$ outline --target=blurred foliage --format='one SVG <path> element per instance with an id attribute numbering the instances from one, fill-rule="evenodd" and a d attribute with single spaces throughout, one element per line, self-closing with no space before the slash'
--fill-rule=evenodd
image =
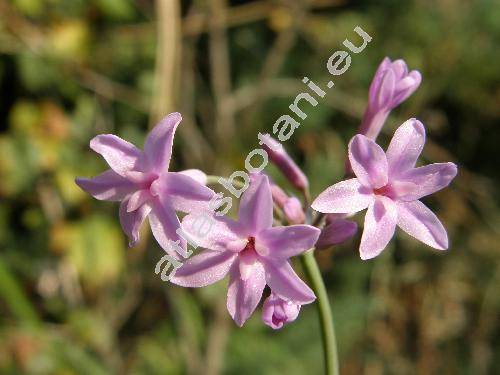
<path id="1" fill-rule="evenodd" d="M 318 83 L 329 81 L 325 63 L 346 37 L 353 38 L 353 28 L 359 24 L 374 38 L 364 52 L 354 56 L 349 71 L 336 79 L 336 87 L 311 111 L 286 146 L 309 175 L 314 195 L 342 177 L 346 143 L 354 133 L 363 110 L 371 77 L 382 57 L 404 58 L 410 67 L 421 70 L 424 80 L 420 89 L 389 118 L 381 142 L 384 146 L 396 126 L 409 117 L 421 118 L 429 131 L 424 157 L 425 161 L 454 161 L 460 165 L 460 175 L 450 188 L 427 200 L 446 225 L 452 244 L 450 252 L 439 254 L 400 233 L 380 258 L 362 263 L 357 254 L 358 237 L 354 242 L 317 254 L 332 297 L 344 374 L 491 374 L 500 372 L 500 262 L 500 229 L 498 152 L 500 108 L 500 3 L 494 0 L 274 1 L 227 1 L 226 25 L 218 23 L 225 1 L 182 1 L 177 71 L 170 91 L 185 119 L 174 144 L 174 169 L 201 168 L 212 174 L 226 174 L 243 167 L 245 154 L 256 146 L 258 131 L 269 132 L 277 118 L 288 111 L 288 104 L 303 87 L 300 79 L 306 75 Z M 184 290 L 161 282 L 153 267 L 163 253 L 145 233 L 138 248 L 128 249 L 117 219 L 117 205 L 93 200 L 74 185 L 74 176 L 92 176 L 103 170 L 105 164 L 87 148 L 89 140 L 98 133 L 112 132 L 141 145 L 150 121 L 152 100 L 165 101 L 154 90 L 158 79 L 156 22 L 175 22 L 176 14 L 161 15 L 151 0 L 0 0 L 0 372 L 37 374 L 166 373 L 289 374 L 320 373 L 323 365 L 315 306 L 305 306 L 298 321 L 276 333 L 261 324 L 258 310 L 243 329 L 236 329 L 225 310 L 225 283 L 201 290 Z M 268 172 L 279 182 L 285 182 L 271 165 Z M 165 49 L 167 55 L 175 49 L 169 45 Z"/>

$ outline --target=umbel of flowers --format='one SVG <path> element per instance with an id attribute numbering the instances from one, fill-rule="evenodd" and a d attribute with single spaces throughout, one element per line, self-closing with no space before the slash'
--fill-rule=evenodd
<path id="1" fill-rule="evenodd" d="M 90 147 L 102 156 L 110 168 L 94 178 L 77 178 L 76 183 L 96 199 L 120 202 L 119 216 L 121 225 L 132 247 L 139 241 L 139 228 L 147 218 L 154 237 L 164 250 L 177 259 L 188 258 L 172 277 L 170 282 L 185 287 L 204 287 L 228 277 L 227 309 L 237 326 L 243 326 L 264 298 L 261 320 L 273 329 L 278 329 L 298 318 L 302 305 L 317 301 L 322 325 L 325 356 L 335 345 L 327 294 L 312 252 L 342 243 L 355 235 L 358 226 L 348 218 L 358 212 L 366 209 L 359 250 L 362 260 L 374 258 L 384 250 L 398 227 L 416 239 L 435 249 L 444 250 L 448 249 L 448 237 L 444 227 L 436 216 L 420 199 L 448 186 L 458 172 L 454 163 L 439 163 L 416 167 L 417 160 L 425 144 L 425 127 L 419 120 L 409 119 L 397 129 L 385 152 L 375 141 L 390 111 L 407 99 L 421 84 L 420 72 L 409 71 L 404 61 L 385 58 L 377 70 L 369 90 L 368 103 L 359 131 L 349 142 L 345 179 L 327 188 L 308 207 L 307 199 L 301 200 L 273 182 L 264 174 L 253 175 L 249 187 L 241 196 L 237 220 L 215 215 L 213 225 L 207 236 L 197 238 L 198 252 L 189 258 L 185 237 L 178 235 L 183 232 L 195 238 L 197 233 L 190 233 L 198 211 L 206 211 L 207 203 L 214 199 L 215 192 L 206 186 L 208 177 L 201 171 L 193 169 L 177 172 L 169 171 L 174 133 L 182 118 L 178 112 L 168 115 L 148 134 L 142 151 L 130 143 L 112 134 L 99 135 L 90 141 Z M 309 183 L 306 176 L 282 147 L 267 147 L 269 158 L 282 172 L 292 187 L 307 196 Z M 301 256 L 312 289 L 295 273 L 290 258 Z M 177 247 L 168 246 L 170 241 L 180 241 Z M 186 213 L 181 224 L 177 212 Z M 267 144 L 278 143 L 267 135 Z"/>

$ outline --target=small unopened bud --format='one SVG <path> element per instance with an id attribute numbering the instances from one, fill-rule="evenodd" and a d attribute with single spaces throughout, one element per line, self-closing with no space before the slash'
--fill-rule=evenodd
<path id="1" fill-rule="evenodd" d="M 355 235 L 357 231 L 357 225 L 355 222 L 341 218 L 340 218 L 334 214 L 332 215 L 328 215 L 326 221 L 326 225 L 322 230 L 318 240 L 316 244 L 316 249 L 322 249 L 327 248 L 331 246 L 340 244 L 346 241 Z"/>
<path id="2" fill-rule="evenodd" d="M 287 200 L 283 206 L 283 211 L 287 219 L 290 224 L 303 224 L 305 220 L 305 214 L 300 201 L 296 197 L 292 197 Z"/>
<path id="3" fill-rule="evenodd" d="M 259 134 L 260 143 L 263 148 L 268 154 L 268 156 L 271 160 L 281 171 L 284 175 L 297 189 L 302 190 L 306 189 L 308 186 L 308 179 L 302 171 L 288 154 L 282 145 L 268 134 L 263 135 Z"/>
<path id="4" fill-rule="evenodd" d="M 264 301 L 262 315 L 262 319 L 265 324 L 274 329 L 278 329 L 282 328 L 286 324 L 292 322 L 298 317 L 300 311 L 301 305 L 295 303 L 291 301 L 284 300 L 273 293 Z"/>

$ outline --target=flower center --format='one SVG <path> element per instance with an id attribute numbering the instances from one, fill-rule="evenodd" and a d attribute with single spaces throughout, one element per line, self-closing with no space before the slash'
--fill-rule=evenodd
<path id="1" fill-rule="evenodd" d="M 246 255 L 254 254 L 256 253 L 255 244 L 255 239 L 254 237 L 250 237 L 247 239 L 247 243 L 245 247 L 241 252 L 241 255 L 245 254 Z"/>
<path id="2" fill-rule="evenodd" d="M 377 189 L 373 189 L 373 193 L 376 195 L 389 197 L 390 198 L 394 198 L 395 196 L 396 195 L 394 190 L 391 185 L 389 185 L 389 184 Z"/>

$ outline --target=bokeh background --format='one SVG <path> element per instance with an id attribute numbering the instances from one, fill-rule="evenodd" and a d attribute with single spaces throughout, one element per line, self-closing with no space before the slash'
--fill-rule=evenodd
<path id="1" fill-rule="evenodd" d="M 95 201 L 75 186 L 74 176 L 93 176 L 106 166 L 87 146 L 95 134 L 113 132 L 141 146 L 146 133 L 159 117 L 175 109 L 185 116 L 175 139 L 173 169 L 199 168 L 211 174 L 226 175 L 243 167 L 246 153 L 256 147 L 258 131 L 268 132 L 303 86 L 300 80 L 305 75 L 322 84 L 330 79 L 325 63 L 346 37 L 357 41 L 352 29 L 358 24 L 374 38 L 361 54 L 353 56 L 351 68 L 336 80 L 336 85 L 306 119 L 285 146 L 309 175 L 313 196 L 342 177 L 346 145 L 355 132 L 366 103 L 368 86 L 382 57 L 404 58 L 411 68 L 420 70 L 424 78 L 420 89 L 390 116 L 379 141 L 384 148 L 396 126 L 411 116 L 423 120 L 429 134 L 422 162 L 454 161 L 461 169 L 458 177 L 449 188 L 425 200 L 445 223 L 451 240 L 450 252 L 438 253 L 399 232 L 382 256 L 363 263 L 358 254 L 359 235 L 349 243 L 317 254 L 328 287 L 335 316 L 343 374 L 500 374 L 500 230 L 498 153 L 500 108 L 500 2 L 493 0 L 463 0 L 362 1 L 340 0 L 281 1 L 69 0 L 0 0 L 0 372 L 35 374 L 319 374 L 322 370 L 322 353 L 315 306 L 306 306 L 295 323 L 276 333 L 261 323 L 259 309 L 242 330 L 235 327 L 225 308 L 225 282 L 199 290 L 182 289 L 163 283 L 153 270 L 163 252 L 144 230 L 141 244 L 129 250 L 117 219 L 117 204 Z M 274 168 L 267 171 L 290 189 Z"/>

